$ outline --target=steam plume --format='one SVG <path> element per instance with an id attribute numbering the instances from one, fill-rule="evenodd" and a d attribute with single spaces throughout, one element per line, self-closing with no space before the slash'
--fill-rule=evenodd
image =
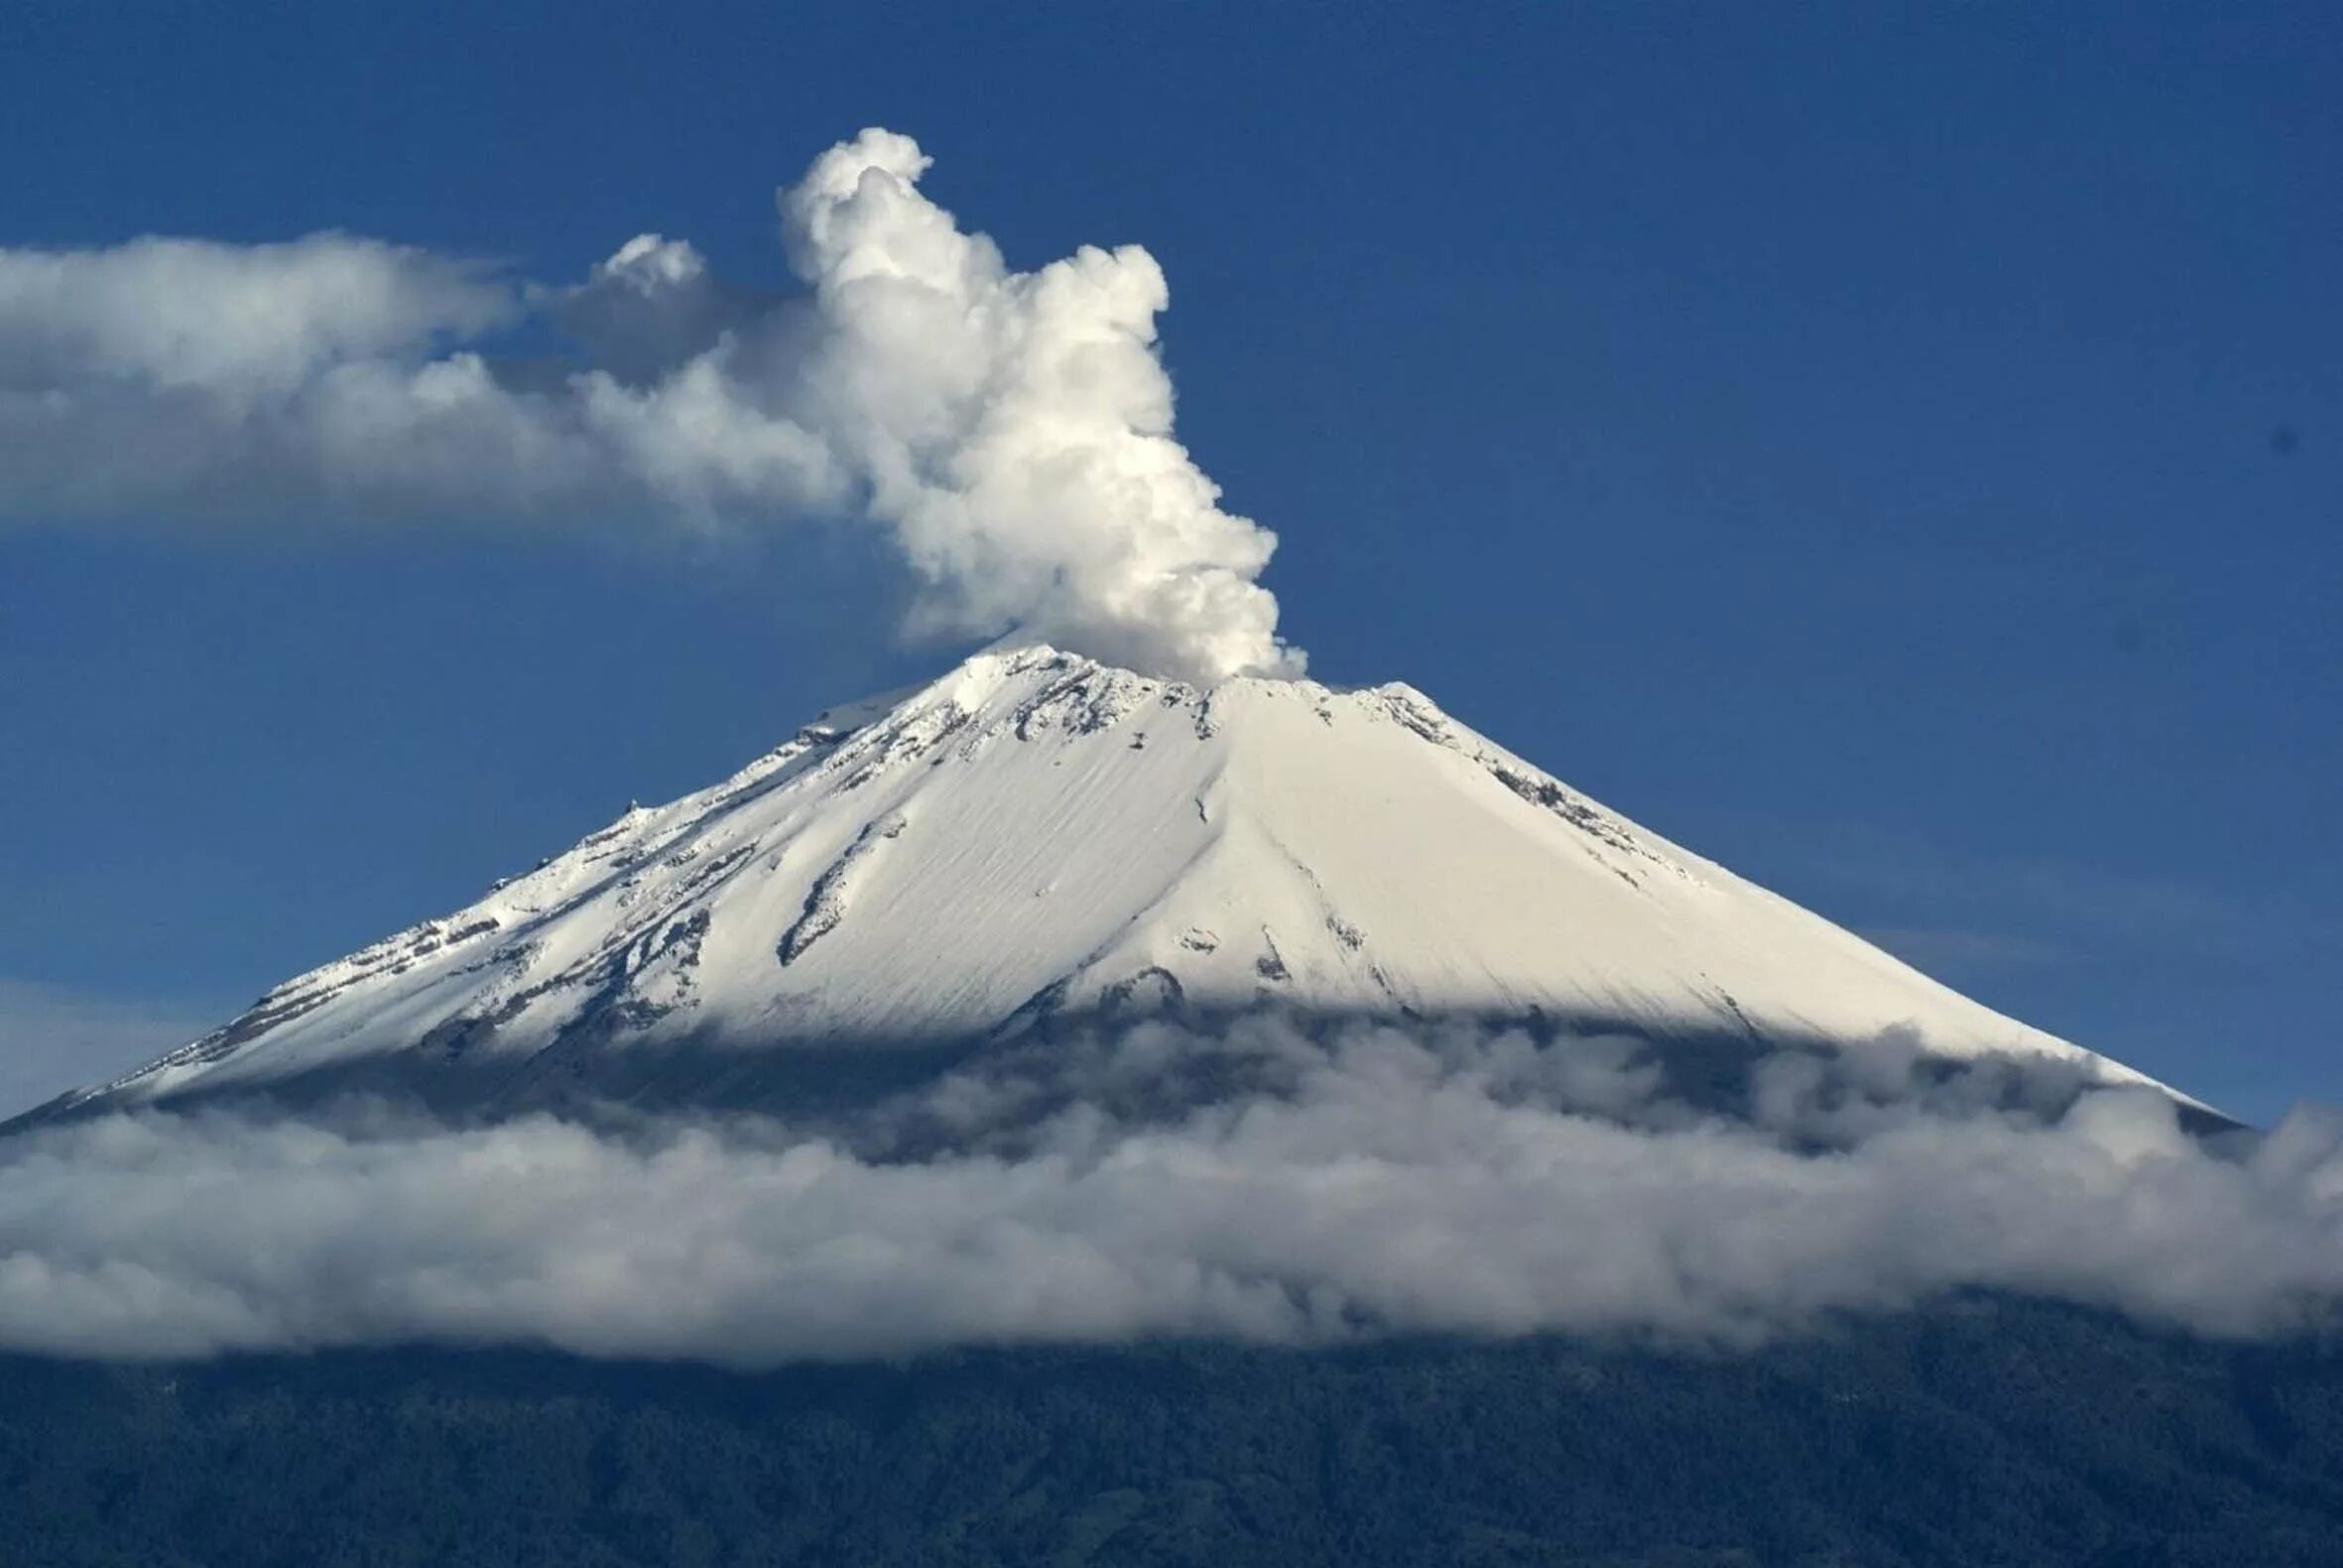
<path id="1" fill-rule="evenodd" d="M 573 287 L 531 285 L 479 264 L 340 234 L 250 247 L 152 237 L 97 251 L 0 250 L 0 517 L 169 517 L 200 528 L 240 519 L 316 526 L 321 518 L 628 516 L 751 526 L 843 516 L 885 529 L 920 587 L 911 635 L 985 639 L 1012 629 L 1150 671 L 1209 680 L 1238 672 L 1298 673 L 1303 656 L 1277 639 L 1277 601 L 1258 583 L 1275 536 L 1218 506 L 1219 491 L 1172 436 L 1172 389 L 1156 350 L 1156 318 L 1169 302 L 1163 272 L 1141 247 L 1092 248 L 1024 273 L 918 188 L 930 161 L 910 138 L 875 128 L 822 154 L 779 199 L 788 256 L 805 292 L 779 301 L 719 280 L 688 242 L 638 235 Z M 533 322 L 561 333 L 577 356 L 553 368 L 497 351 Z"/>

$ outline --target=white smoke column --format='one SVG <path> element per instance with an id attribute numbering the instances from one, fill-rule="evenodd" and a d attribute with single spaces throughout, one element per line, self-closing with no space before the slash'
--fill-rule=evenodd
<path id="1" fill-rule="evenodd" d="M 1022 274 L 916 188 L 929 161 L 909 138 L 874 128 L 822 155 L 780 199 L 792 258 L 810 295 L 783 301 L 724 284 L 687 242 L 647 234 L 628 242 L 574 288 L 524 285 L 474 263 L 339 234 L 260 247 L 150 238 L 99 251 L 0 250 L 0 518 L 131 517 L 208 526 L 227 519 L 314 526 L 333 520 L 652 518 L 703 529 L 860 516 L 893 538 L 920 585 L 912 635 L 980 640 L 1012 633 L 1159 673 L 1209 681 L 1237 673 L 1299 674 L 1304 658 L 1276 638 L 1277 602 L 1257 581 L 1276 543 L 1271 533 L 1218 507 L 1219 491 L 1172 437 L 1172 388 L 1157 353 L 1155 319 L 1169 300 L 1161 270 L 1141 248 L 1094 249 Z M 584 351 L 568 368 L 496 357 L 498 334 L 545 315 Z"/>
<path id="2" fill-rule="evenodd" d="M 1257 581 L 1277 542 L 1265 528 L 1218 509 L 1219 490 L 1172 437 L 1172 386 L 1157 354 L 1155 319 L 1170 298 L 1161 269 L 1142 247 L 1084 248 L 1032 274 L 1012 273 L 989 238 L 965 233 L 916 186 L 930 161 L 910 138 L 874 128 L 822 155 L 781 202 L 795 267 L 811 288 L 825 332 L 805 387 L 822 405 L 809 413 L 840 458 L 867 479 L 871 513 L 896 527 L 910 561 L 931 587 L 922 616 L 935 630 L 983 635 L 1007 622 L 1112 662 L 1209 679 L 1239 673 L 1299 673 L 1303 659 L 1276 641 L 1277 602 Z"/>

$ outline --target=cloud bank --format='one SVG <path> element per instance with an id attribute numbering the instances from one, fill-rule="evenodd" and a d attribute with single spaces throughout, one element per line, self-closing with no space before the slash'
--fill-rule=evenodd
<path id="1" fill-rule="evenodd" d="M 138 1358 L 404 1341 L 535 1343 L 592 1355 L 701 1359 L 734 1366 L 909 1353 L 948 1345 L 1202 1336 L 1308 1345 L 1394 1332 L 1629 1332 L 1736 1342 L 1799 1328 L 1831 1311 L 1892 1309 L 1949 1290 L 1983 1287 L 2078 1301 L 2224 1336 L 2278 1333 L 2331 1321 L 2343 1288 L 2343 1117 L 2303 1110 L 2253 1146 L 2216 1150 L 2181 1134 L 2165 1098 L 1992 1061 L 1948 1073 L 1897 1040 L 1834 1056 L 1788 1052 L 1758 1062 L 1730 1116 L 1678 1097 L 1643 1046 L 1606 1039 L 1541 1046 L 1522 1033 L 1355 1026 L 1328 1036 L 1258 1019 L 1208 1037 L 1158 1025 L 975 1064 L 824 1124 L 657 1120 L 593 1127 L 546 1118 L 454 1129 L 360 1105 L 319 1121 L 213 1114 L 119 1116 L 0 1140 L 0 1348 Z"/>
<path id="2" fill-rule="evenodd" d="M 822 518 L 862 520 L 885 531 L 921 586 L 912 635 L 990 638 L 1013 628 L 1115 662 L 1189 678 L 1300 671 L 1303 657 L 1276 637 L 1277 601 L 1258 582 L 1276 538 L 1219 506 L 1219 491 L 1172 436 L 1172 389 L 1155 345 L 1168 286 L 1143 248 L 1092 248 L 1024 273 L 918 189 L 930 161 L 909 137 L 873 128 L 823 154 L 779 199 L 783 238 L 802 294 L 775 300 L 721 281 L 686 242 L 640 235 L 572 287 L 529 284 L 477 263 L 334 233 L 252 247 L 159 238 L 90 251 L 0 250 L 0 517 L 171 516 L 198 524 L 415 515 L 466 519 L 618 515 L 754 526 Z M 557 338 L 562 356 L 523 358 L 514 343 Z"/>

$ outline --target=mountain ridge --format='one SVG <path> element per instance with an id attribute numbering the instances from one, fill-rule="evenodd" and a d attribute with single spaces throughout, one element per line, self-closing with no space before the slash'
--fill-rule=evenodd
<path id="1" fill-rule="evenodd" d="M 1002 1039 L 1056 1021 L 1218 1016 L 1265 1007 L 1329 1017 L 1534 1019 L 1570 1030 L 1829 1044 L 1904 1030 L 1931 1055 L 2007 1054 L 2058 1063 L 2096 1081 L 2149 1083 L 2142 1075 L 1973 1003 L 1858 938 L 1618 814 L 1455 720 L 1404 682 L 1341 690 L 1310 681 L 1239 677 L 1209 688 L 1138 674 L 1041 645 L 985 650 L 931 682 L 827 709 L 726 781 L 659 807 L 638 807 L 471 904 L 288 980 L 227 1025 L 132 1073 L 54 1103 L 45 1114 L 245 1091 L 363 1067 L 406 1080 L 563 1075 L 586 1091 L 659 1097 L 663 1064 L 682 1049 L 836 1052 Z"/>

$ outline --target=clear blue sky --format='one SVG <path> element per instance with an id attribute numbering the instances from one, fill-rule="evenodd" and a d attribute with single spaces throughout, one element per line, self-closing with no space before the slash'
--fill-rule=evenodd
<path id="1" fill-rule="evenodd" d="M 910 131 L 938 159 L 929 191 L 1029 267 L 1088 242 L 1144 242 L 1166 268 L 1181 436 L 1238 509 L 1284 539 L 1267 580 L 1324 679 L 1410 679 L 1463 718 L 1617 807 L 1893 947 L 1980 998 L 2253 1116 L 2343 1093 L 2343 16 L 2332 5 L 1964 7 L 461 7 L 406 3 L 308 7 L 12 6 L 0 58 L 0 246 L 103 246 L 151 231 L 254 242 L 331 228 L 511 262 L 528 276 L 566 281 L 642 230 L 689 237 L 730 276 L 780 285 L 771 191 L 864 124 Z M 891 646 L 889 568 L 843 547 L 676 543 L 547 527 L 192 528 L 151 524 L 0 528 L 0 996 L 127 1019 L 199 1017 L 475 892 L 624 809 L 711 782 L 831 699 L 903 680 L 949 656 Z"/>

